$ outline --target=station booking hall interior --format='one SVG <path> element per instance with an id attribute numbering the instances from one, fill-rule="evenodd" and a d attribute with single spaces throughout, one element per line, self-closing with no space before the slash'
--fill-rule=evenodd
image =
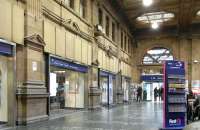
<path id="1" fill-rule="evenodd" d="M 200 0 L 0 0 L 0 129 L 21 130 L 61 130 L 65 129 L 88 130 L 141 130 L 178 129 L 191 130 L 200 129 L 200 25 Z"/>

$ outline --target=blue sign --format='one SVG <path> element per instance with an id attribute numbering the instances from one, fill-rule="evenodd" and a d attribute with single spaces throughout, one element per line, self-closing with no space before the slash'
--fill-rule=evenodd
<path id="1" fill-rule="evenodd" d="M 141 77 L 141 81 L 150 82 L 163 82 L 163 75 L 142 75 Z"/>
<path id="2" fill-rule="evenodd" d="M 114 78 L 115 76 L 116 75 L 105 71 L 100 70 L 102 71 L 100 71 L 100 76 L 109 77 L 107 76 L 112 75 Z"/>
<path id="3" fill-rule="evenodd" d="M 85 66 L 71 62 L 64 60 L 59 59 L 54 57 L 50 57 L 50 65 L 54 66 L 68 69 L 81 72 L 86 73 L 88 72 L 88 68 L 89 67 Z"/>
<path id="4" fill-rule="evenodd" d="M 13 53 L 13 46 L 9 44 L 3 43 L 5 42 L 0 41 L 0 54 L 7 55 L 12 55 Z"/>

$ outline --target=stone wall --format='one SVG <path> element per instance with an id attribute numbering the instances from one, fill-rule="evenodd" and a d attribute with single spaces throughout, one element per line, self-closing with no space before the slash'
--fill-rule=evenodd
<path id="1" fill-rule="evenodd" d="M 192 84 L 192 81 L 200 79 L 200 73 L 199 68 L 198 70 L 200 64 L 194 62 L 195 60 L 199 61 L 200 57 L 199 53 L 198 53 L 200 48 L 199 41 L 200 43 L 200 38 L 196 37 L 162 37 L 160 38 L 150 38 L 140 39 L 138 42 L 138 47 L 136 48 L 134 48 L 134 64 L 135 64 L 133 68 L 133 78 L 135 82 L 140 82 L 140 80 L 139 78 L 143 69 L 152 69 L 163 68 L 159 66 L 154 68 L 153 67 L 152 65 L 151 68 L 142 65 L 142 61 L 145 54 L 146 54 L 147 50 L 151 49 L 155 47 L 163 47 L 172 50 L 172 53 L 175 59 L 176 60 L 180 60 L 185 62 L 186 68 L 186 79 L 188 80 L 189 86 L 190 88 Z"/>

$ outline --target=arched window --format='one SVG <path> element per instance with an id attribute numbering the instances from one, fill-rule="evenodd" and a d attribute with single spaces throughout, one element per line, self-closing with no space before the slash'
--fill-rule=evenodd
<path id="1" fill-rule="evenodd" d="M 147 51 L 147 52 L 143 58 L 143 64 L 159 64 L 163 63 L 163 61 L 171 60 L 175 59 L 174 58 L 170 50 L 165 48 L 160 47 L 156 47 L 152 49 Z"/>

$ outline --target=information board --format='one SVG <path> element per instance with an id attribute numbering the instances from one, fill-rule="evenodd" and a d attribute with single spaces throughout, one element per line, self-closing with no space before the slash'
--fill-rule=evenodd
<path id="1" fill-rule="evenodd" d="M 170 129 L 177 130 L 181 130 L 185 127 L 186 123 L 186 103 L 185 84 L 185 67 L 184 62 L 180 61 L 166 61 L 164 64 L 164 78 L 163 76 L 164 82 L 164 94 L 163 113 L 163 129 L 167 130 Z"/>

